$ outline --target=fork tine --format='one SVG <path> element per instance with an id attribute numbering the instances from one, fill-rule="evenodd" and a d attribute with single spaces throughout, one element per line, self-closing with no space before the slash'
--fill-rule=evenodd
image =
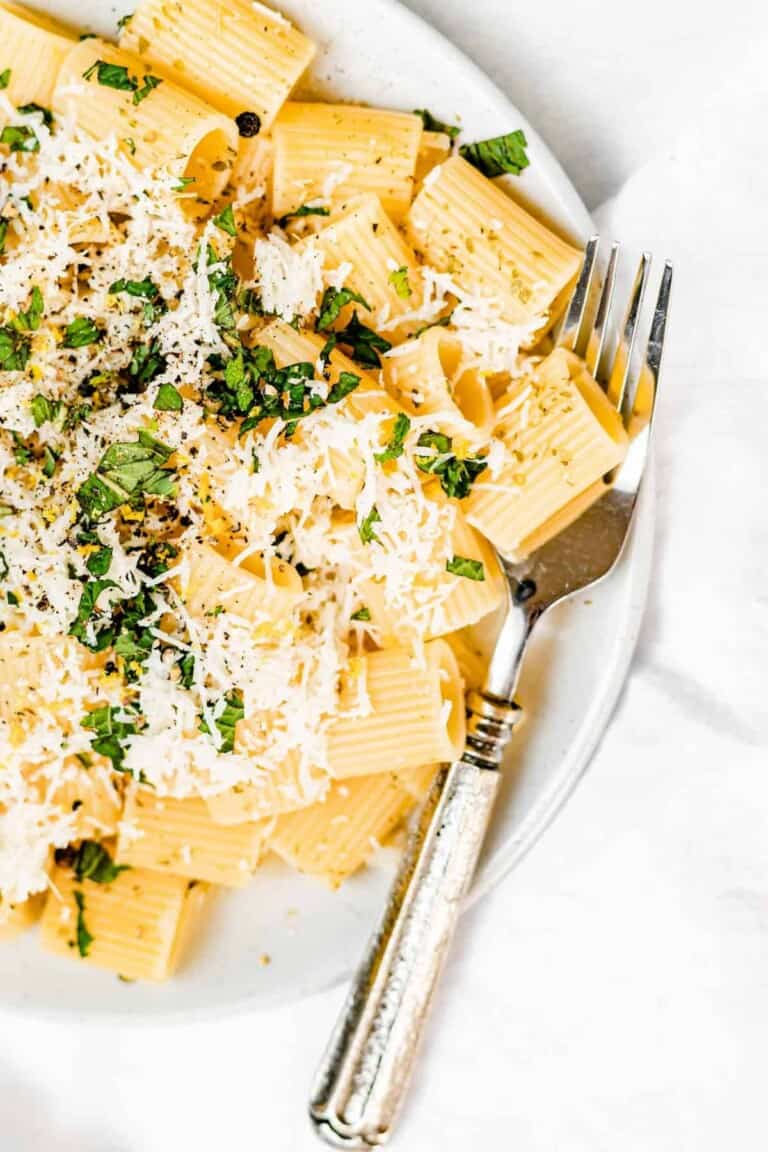
<path id="1" fill-rule="evenodd" d="M 657 397 L 658 383 L 672 283 L 672 263 L 666 260 L 650 328 L 644 359 L 631 363 L 625 391 L 622 413 L 625 426 L 631 435 L 643 425 L 652 421 Z"/>
<path id="2" fill-rule="evenodd" d="M 613 297 L 620 244 L 615 241 L 612 245 L 609 259 L 604 278 L 592 333 L 589 337 L 585 354 L 586 368 L 595 379 L 600 380 L 604 378 L 601 374 L 601 363 L 607 330 L 607 322 Z"/>
<path id="3" fill-rule="evenodd" d="M 583 263 L 557 342 L 558 346 L 578 352 L 579 338 L 589 304 L 591 284 L 595 269 L 600 240 L 599 235 L 593 235 L 586 245 Z"/>
<path id="4" fill-rule="evenodd" d="M 630 373 L 638 323 L 651 264 L 651 255 L 645 251 L 640 259 L 610 374 L 607 390 L 607 395 L 621 414 L 627 427 L 632 413 L 631 405 L 627 405 L 627 384 Z"/>
<path id="5" fill-rule="evenodd" d="M 646 357 L 646 365 L 653 378 L 654 387 L 658 382 L 662 358 L 668 312 L 670 303 L 673 274 L 673 265 L 668 259 L 665 264 L 649 335 Z"/>

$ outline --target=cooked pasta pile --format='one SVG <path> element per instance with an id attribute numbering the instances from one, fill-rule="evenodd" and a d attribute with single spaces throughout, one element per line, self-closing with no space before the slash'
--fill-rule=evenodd
<path id="1" fill-rule="evenodd" d="M 619 419 L 578 360 L 545 342 L 579 271 L 580 254 L 522 209 L 492 178 L 528 165 L 523 133 L 458 145 L 458 129 L 417 113 L 289 100 L 316 49 L 280 15 L 247 0 L 146 0 L 119 30 L 119 45 L 78 34 L 8 3 L 0 6 L 0 933 L 11 934 L 41 917 L 43 946 L 133 978 L 162 979 L 173 969 L 191 912 L 217 887 L 246 885 L 267 851 L 335 886 L 360 867 L 424 794 L 437 766 L 462 754 L 465 681 L 478 679 L 477 659 L 465 630 L 501 605 L 505 589 L 492 546 L 520 558 L 593 500 L 627 448 Z"/>

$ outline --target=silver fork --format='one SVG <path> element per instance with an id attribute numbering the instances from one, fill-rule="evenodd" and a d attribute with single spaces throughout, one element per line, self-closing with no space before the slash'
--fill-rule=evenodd
<path id="1" fill-rule="evenodd" d="M 618 245 L 613 246 L 601 286 L 597 274 L 598 236 L 587 245 L 580 275 L 557 342 L 581 355 L 630 428 L 639 381 L 650 386 L 648 420 L 632 441 L 627 455 L 603 496 L 578 519 L 520 564 L 498 557 L 508 581 L 508 608 L 490 663 L 483 691 L 468 694 L 466 750 L 461 760 L 439 771 L 411 834 L 382 919 L 366 950 L 318 1072 L 311 1096 L 310 1115 L 318 1133 L 332 1145 L 353 1148 L 372 1148 L 387 1141 L 408 1085 L 427 1012 L 454 933 L 462 901 L 473 876 L 500 781 L 500 762 L 521 712 L 513 701 L 525 652 L 536 623 L 555 604 L 605 578 L 617 564 L 630 529 L 649 449 L 672 282 L 672 265 L 665 263 L 644 358 L 637 355 L 638 324 L 650 268 L 650 255 L 643 255 L 630 293 L 615 354 L 609 355 L 607 336 L 611 326 Z"/>

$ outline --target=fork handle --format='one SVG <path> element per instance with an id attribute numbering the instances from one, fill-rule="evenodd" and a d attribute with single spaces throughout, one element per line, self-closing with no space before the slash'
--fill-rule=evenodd
<path id="1" fill-rule="evenodd" d="M 381 922 L 370 941 L 318 1071 L 310 1105 L 310 1115 L 318 1133 L 331 1145 L 366 1149 L 387 1141 L 407 1088 L 430 1003 L 454 933 L 462 901 L 473 876 L 500 781 L 499 767 L 505 746 L 521 713 L 515 705 L 472 692 L 468 700 L 468 746 L 461 760 L 438 772 L 409 840 Z"/>

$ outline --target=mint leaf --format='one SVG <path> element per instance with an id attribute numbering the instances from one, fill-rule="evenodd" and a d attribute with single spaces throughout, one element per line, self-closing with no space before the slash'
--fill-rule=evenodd
<path id="1" fill-rule="evenodd" d="M 0 327 L 0 370 L 9 371 L 23 371 L 28 362 L 30 354 L 30 345 L 27 337 L 13 328 L 9 327 Z"/>
<path id="2" fill-rule="evenodd" d="M 405 265 L 391 272 L 388 278 L 388 282 L 394 287 L 397 295 L 402 299 L 406 299 L 412 296 L 413 293 L 409 281 L 409 270 Z"/>
<path id="3" fill-rule="evenodd" d="M 83 73 L 83 78 L 89 81 L 95 76 L 100 85 L 122 91 L 136 92 L 137 80 L 130 75 L 126 66 L 109 63 L 102 60 L 98 60 Z"/>
<path id="4" fill-rule="evenodd" d="M 94 938 L 88 930 L 85 921 L 85 897 L 81 891 L 75 889 L 74 896 L 77 908 L 76 939 L 78 951 L 81 957 L 87 957 Z"/>
<path id="5" fill-rule="evenodd" d="M 91 318 L 78 317 L 66 326 L 63 343 L 63 347 L 74 349 L 86 346 L 101 340 L 103 334 Z"/>
<path id="6" fill-rule="evenodd" d="M 159 387 L 156 398 L 153 406 L 155 410 L 162 411 L 182 411 L 184 406 L 183 398 L 176 388 L 172 384 L 167 382 L 162 382 Z"/>
<path id="7" fill-rule="evenodd" d="M 413 113 L 421 117 L 425 131 L 442 133 L 448 135 L 453 142 L 460 133 L 461 129 L 456 126 L 450 125 L 441 121 L 435 117 L 427 109 L 418 109 Z"/>
<path id="8" fill-rule="evenodd" d="M 519 129 L 505 135 L 463 146 L 459 150 L 461 156 L 486 176 L 492 178 L 507 173 L 518 174 L 530 164 L 526 151 L 527 142 L 524 132 Z"/>
<path id="9" fill-rule="evenodd" d="M 328 217 L 330 214 L 330 209 L 320 205 L 304 204 L 295 210 L 287 213 L 277 219 L 276 222 L 279 226 L 284 228 L 287 223 L 292 219 L 297 219 L 312 216 Z"/>
<path id="10" fill-rule="evenodd" d="M 474 559 L 454 555 L 452 559 L 448 560 L 446 564 L 446 569 L 449 573 L 475 581 L 485 581 L 484 566 L 482 562 Z"/>
<path id="11" fill-rule="evenodd" d="M 337 289 L 330 287 L 325 290 L 322 300 L 316 327 L 318 331 L 323 331 L 331 327 L 335 323 L 344 307 L 353 302 L 362 305 L 367 311 L 371 311 L 370 306 L 361 295 L 347 288 Z"/>
<path id="12" fill-rule="evenodd" d="M 223 210 L 223 211 L 213 218 L 213 223 L 221 230 L 233 237 L 237 237 L 237 228 L 234 217 L 233 205 L 230 202 Z"/>
<path id="13" fill-rule="evenodd" d="M 368 367 L 381 368 L 380 353 L 387 353 L 392 347 L 390 342 L 359 322 L 356 310 L 346 328 L 336 333 L 339 342 L 349 347 L 351 356 L 360 363 Z"/>
<path id="14" fill-rule="evenodd" d="M 415 462 L 421 471 L 435 475 L 439 478 L 444 492 L 450 497 L 462 499 L 467 497 L 475 480 L 487 467 L 487 462 L 479 458 L 460 458 L 455 455 L 451 438 L 441 433 L 430 430 L 421 435 L 416 443 L 418 448 L 431 449 L 430 453 L 415 453 Z"/>
<path id="15" fill-rule="evenodd" d="M 143 83 L 141 87 L 137 86 L 133 96 L 133 104 L 137 105 L 149 96 L 152 91 L 162 83 L 161 79 L 151 74 L 147 74 L 143 76 Z"/>
<path id="16" fill-rule="evenodd" d="M 104 884 L 112 883 L 121 872 L 129 869 L 128 865 L 115 865 L 107 849 L 99 842 L 90 840 L 83 840 L 74 852 L 71 861 L 71 866 L 78 881 L 90 880 L 95 883 Z M 56 861 L 61 863 L 59 853 Z"/>
<path id="17" fill-rule="evenodd" d="M 375 454 L 375 460 L 380 463 L 398 458 L 403 454 L 405 438 L 411 426 L 411 419 L 404 413 L 398 413 L 389 442 L 383 451 Z"/>
<path id="18" fill-rule="evenodd" d="M 123 708 L 104 705 L 88 713 L 81 722 L 82 727 L 94 733 L 90 743 L 95 752 L 111 760 L 113 769 L 119 772 L 125 771 L 123 766 L 126 753 L 126 743 L 129 737 L 137 734 L 137 727 L 133 720 L 118 719 L 118 714 L 123 716 L 127 714 Z"/>
<path id="19" fill-rule="evenodd" d="M 77 493 L 77 498 L 85 515 L 90 519 L 96 519 L 140 496 L 153 495 L 163 498 L 174 496 L 176 491 L 172 470 L 165 466 L 172 451 L 145 432 L 140 431 L 136 442 L 114 443 L 104 453 L 96 471 L 81 486 Z"/>
<path id="20" fill-rule="evenodd" d="M 220 744 L 218 749 L 219 753 L 233 753 L 235 744 L 236 726 L 238 722 L 244 718 L 244 707 L 241 694 L 236 691 L 225 695 L 223 709 L 219 712 L 218 706 L 214 706 L 213 711 L 220 713 L 214 717 L 214 723 L 220 737 Z M 211 734 L 211 730 L 206 720 L 201 717 L 200 730 L 205 733 Z"/>
<path id="21" fill-rule="evenodd" d="M 368 514 L 363 520 L 358 522 L 358 529 L 361 541 L 365 544 L 378 540 L 373 527 L 375 524 L 381 522 L 381 518 L 375 504 Z"/>

